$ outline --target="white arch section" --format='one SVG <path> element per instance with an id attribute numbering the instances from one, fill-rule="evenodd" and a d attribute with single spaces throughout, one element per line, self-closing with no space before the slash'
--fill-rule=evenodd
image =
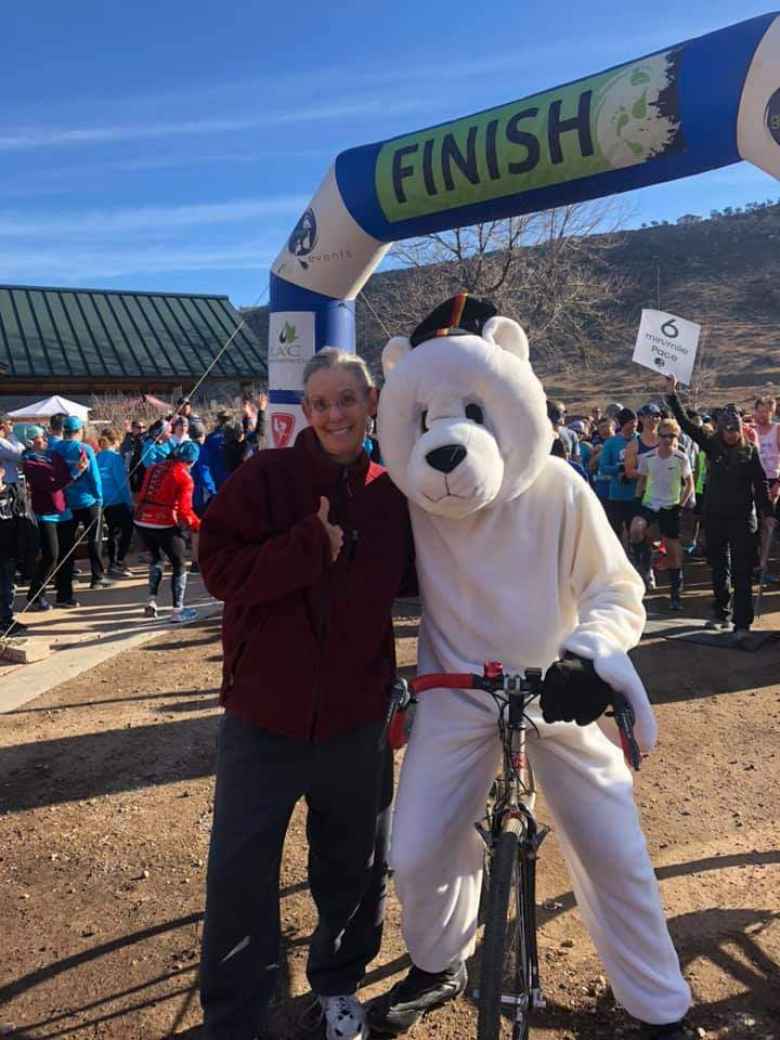
<path id="1" fill-rule="evenodd" d="M 780 14 L 775 12 L 672 46 L 599 73 L 488 110 L 388 140 L 354 148 L 340 154 L 271 267 L 269 340 L 270 426 L 274 446 L 288 446 L 305 422 L 299 408 L 305 362 L 326 344 L 355 350 L 354 300 L 393 241 L 614 194 L 707 171 L 745 159 L 780 180 Z"/>

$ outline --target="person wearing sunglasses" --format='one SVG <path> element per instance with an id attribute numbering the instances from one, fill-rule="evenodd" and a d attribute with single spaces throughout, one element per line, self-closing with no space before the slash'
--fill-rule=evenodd
<path id="1" fill-rule="evenodd" d="M 767 477 L 761 465 L 758 451 L 746 438 L 741 417 L 735 405 L 719 410 L 715 433 L 698 427 L 687 417 L 676 392 L 677 382 L 674 375 L 666 378 L 667 400 L 682 430 L 690 436 L 707 456 L 708 473 L 703 515 L 708 557 L 711 566 L 714 598 L 714 614 L 708 626 L 721 630 L 730 630 L 733 610 L 734 644 L 738 646 L 748 634 L 754 619 L 752 588 L 753 569 L 758 559 L 758 515 L 767 534 L 775 524 L 774 511 L 769 497 Z"/>
<path id="2" fill-rule="evenodd" d="M 667 563 L 671 585 L 670 609 L 677 611 L 682 610 L 681 596 L 682 586 L 682 550 L 680 540 L 680 512 L 694 491 L 693 476 L 689 460 L 679 446 L 680 427 L 675 420 L 663 419 L 657 425 L 657 448 L 640 456 L 637 465 L 637 493 L 642 503 L 641 513 L 635 517 L 632 526 L 645 544 L 649 533 L 657 528 L 666 545 Z"/>

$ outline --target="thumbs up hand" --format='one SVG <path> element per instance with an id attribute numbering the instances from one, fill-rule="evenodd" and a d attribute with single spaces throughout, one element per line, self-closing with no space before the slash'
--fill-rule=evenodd
<path id="1" fill-rule="evenodd" d="M 337 559 L 343 545 L 344 537 L 342 528 L 329 522 L 328 517 L 330 506 L 329 500 L 325 497 L 321 497 L 317 517 L 323 525 L 330 541 L 332 562 Z"/>

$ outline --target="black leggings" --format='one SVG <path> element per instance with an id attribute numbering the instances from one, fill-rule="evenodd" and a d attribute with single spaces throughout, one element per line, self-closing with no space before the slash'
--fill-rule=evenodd
<path id="1" fill-rule="evenodd" d="M 96 504 L 88 507 L 71 509 L 76 523 L 76 531 L 79 524 L 83 525 L 88 541 L 88 550 L 90 562 L 92 580 L 96 581 L 104 576 L 104 571 L 101 559 L 102 519 L 102 510 L 100 505 Z"/>
<path id="2" fill-rule="evenodd" d="M 56 522 L 38 519 L 38 528 L 40 543 L 40 557 L 30 585 L 28 598 L 32 599 L 39 591 L 44 590 L 58 562 L 68 555 L 73 546 L 76 525 L 75 521 Z M 73 555 L 70 555 L 54 577 L 58 600 L 67 601 L 73 599 Z"/>
<path id="3" fill-rule="evenodd" d="M 108 529 L 107 536 L 108 557 L 110 567 L 118 563 L 123 565 L 131 543 L 133 534 L 133 520 L 131 508 L 123 503 L 104 507 L 104 515 Z"/>
<path id="4" fill-rule="evenodd" d="M 162 554 L 167 557 L 172 567 L 172 600 L 174 608 L 183 607 L 187 576 L 185 556 L 186 545 L 182 532 L 178 527 L 152 528 L 136 525 L 146 547 L 152 556 L 149 572 L 149 596 L 156 599 L 163 575 Z"/>

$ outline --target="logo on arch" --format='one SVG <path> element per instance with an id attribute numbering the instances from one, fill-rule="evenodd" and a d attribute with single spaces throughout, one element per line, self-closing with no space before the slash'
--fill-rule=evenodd
<path id="1" fill-rule="evenodd" d="M 780 145 L 780 87 L 769 100 L 766 111 L 766 120 L 767 126 L 771 135 L 777 144 Z"/>
<path id="2" fill-rule="evenodd" d="M 276 412 L 272 415 L 271 423 L 272 437 L 275 448 L 283 448 L 288 447 L 295 427 L 295 417 L 292 413 Z"/>
<path id="3" fill-rule="evenodd" d="M 317 241 L 317 222 L 313 208 L 308 208 L 299 219 L 288 240 L 288 251 L 295 256 L 302 267 L 308 270 L 308 263 L 305 259 L 315 248 Z"/>

